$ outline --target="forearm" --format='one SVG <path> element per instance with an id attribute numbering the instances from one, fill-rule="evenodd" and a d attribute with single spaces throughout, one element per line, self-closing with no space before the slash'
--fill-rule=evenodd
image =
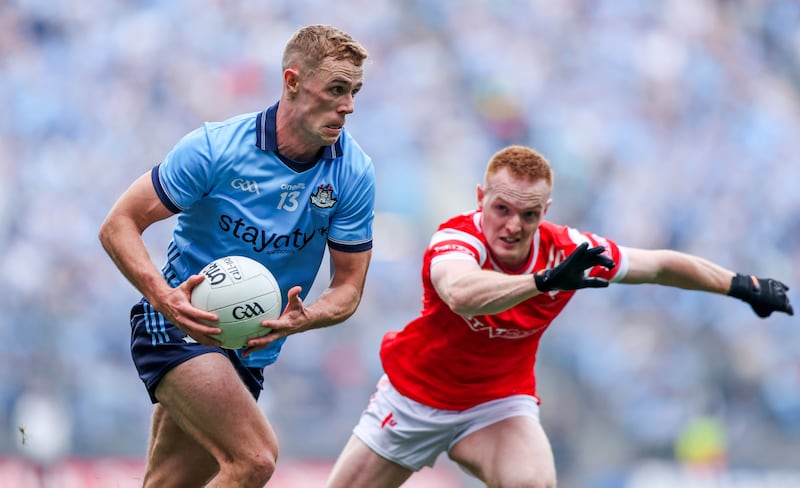
<path id="1" fill-rule="evenodd" d="M 506 310 L 539 293 L 535 285 L 532 275 L 527 274 L 519 275 L 510 275 L 488 270 L 477 270 L 472 272 L 458 276 L 451 282 L 439 287 L 439 293 L 454 312 L 461 315 L 472 316 L 498 313 Z"/>
<path id="2" fill-rule="evenodd" d="M 360 302 L 363 290 L 349 283 L 345 283 L 334 287 L 330 287 L 324 290 L 316 301 L 307 306 L 307 312 L 310 318 L 307 326 L 303 329 L 308 330 L 327 327 L 338 324 L 346 320 L 354 314 Z"/>
<path id="3" fill-rule="evenodd" d="M 627 283 L 650 283 L 690 290 L 696 290 L 721 294 L 725 294 L 730 290 L 731 280 L 735 273 L 719 265 L 700 257 L 670 250 L 644 251 L 638 250 L 628 255 L 632 258 L 629 274 L 622 282 Z M 646 259 L 640 258 L 646 255 Z"/>

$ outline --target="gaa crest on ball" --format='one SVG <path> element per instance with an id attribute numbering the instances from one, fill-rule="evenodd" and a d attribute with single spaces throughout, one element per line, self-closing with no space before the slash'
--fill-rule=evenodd
<path id="1" fill-rule="evenodd" d="M 222 342 L 222 347 L 233 349 L 245 347 L 249 339 L 270 333 L 270 329 L 261 326 L 261 322 L 279 317 L 282 307 L 282 295 L 276 279 L 264 265 L 253 259 L 243 256 L 227 256 L 215 260 L 205 266 L 199 273 L 206 278 L 192 290 L 191 303 L 198 308 L 216 313 L 219 317 L 219 322 L 212 324 L 221 328 L 223 333 L 213 336 Z"/>

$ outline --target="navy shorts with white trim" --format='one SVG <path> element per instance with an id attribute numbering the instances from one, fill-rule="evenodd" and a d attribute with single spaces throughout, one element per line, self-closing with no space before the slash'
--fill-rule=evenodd
<path id="1" fill-rule="evenodd" d="M 130 316 L 131 330 L 131 352 L 132 358 L 141 379 L 144 383 L 152 403 L 158 403 L 155 393 L 157 386 L 166 373 L 176 366 L 194 357 L 211 352 L 220 353 L 228 357 L 240 377 L 256 400 L 263 388 L 263 368 L 249 368 L 243 365 L 235 350 L 207 346 L 197 343 L 169 321 L 152 307 L 146 297 L 132 307 Z"/>

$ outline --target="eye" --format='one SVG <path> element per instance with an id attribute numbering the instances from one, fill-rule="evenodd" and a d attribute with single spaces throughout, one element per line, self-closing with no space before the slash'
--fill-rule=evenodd
<path id="1" fill-rule="evenodd" d="M 332 86 L 330 90 L 331 93 L 337 96 L 341 96 L 345 93 L 345 89 L 341 86 Z"/>
<path id="2" fill-rule="evenodd" d="M 528 221 L 529 222 L 534 222 L 540 219 L 542 214 L 538 211 L 526 211 L 528 212 L 524 212 L 522 216 L 524 220 Z"/>

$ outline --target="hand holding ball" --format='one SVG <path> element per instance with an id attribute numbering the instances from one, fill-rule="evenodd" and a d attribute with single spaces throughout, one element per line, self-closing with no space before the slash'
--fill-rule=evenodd
<path id="1" fill-rule="evenodd" d="M 248 340 L 269 333 L 271 329 L 260 326 L 263 320 L 279 318 L 282 308 L 282 299 L 279 285 L 270 271 L 258 261 L 242 256 L 229 256 L 214 260 L 203 268 L 200 272 L 206 278 L 192 290 L 191 299 L 193 306 L 219 315 L 219 323 L 213 324 L 222 329 L 222 333 L 213 337 L 221 341 L 224 348 L 235 349 L 245 347 Z"/>

